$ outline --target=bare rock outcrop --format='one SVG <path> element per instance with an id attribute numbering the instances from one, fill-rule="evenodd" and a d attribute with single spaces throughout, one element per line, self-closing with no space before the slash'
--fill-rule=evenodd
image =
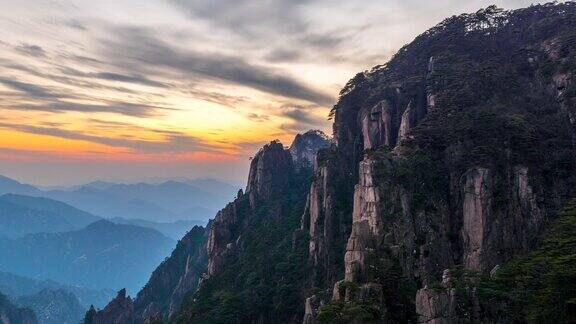
<path id="1" fill-rule="evenodd" d="M 126 289 L 121 289 L 116 296 L 104 309 L 98 311 L 89 318 L 87 323 L 83 324 L 122 324 L 133 323 L 134 319 L 134 304 L 132 300 L 129 296 L 126 296 Z"/>
<path id="2" fill-rule="evenodd" d="M 306 163 L 312 165 L 316 159 L 316 155 L 319 150 L 327 148 L 331 145 L 332 141 L 326 134 L 319 130 L 311 130 L 302 134 L 297 134 L 292 143 L 289 149 L 291 155 L 294 162 L 297 167 L 302 163 Z"/>

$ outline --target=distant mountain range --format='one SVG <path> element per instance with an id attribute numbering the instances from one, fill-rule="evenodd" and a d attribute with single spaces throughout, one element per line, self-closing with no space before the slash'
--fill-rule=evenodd
<path id="1" fill-rule="evenodd" d="M 206 223 L 208 219 L 213 218 L 217 210 L 237 194 L 238 187 L 217 180 L 209 179 L 198 179 L 194 180 L 182 179 L 178 181 L 172 180 L 159 183 L 147 183 L 123 184 L 100 181 L 92 182 L 84 185 L 54 190 L 42 190 L 30 185 L 24 184 L 9 178 L 0 176 L 0 194 L 14 194 L 49 198 L 63 202 L 92 214 L 105 218 L 139 219 L 156 222 L 173 222 L 179 220 L 192 220 Z"/>
<path id="2" fill-rule="evenodd" d="M 75 295 L 65 290 L 61 289 L 52 290 L 48 289 L 44 289 L 36 294 L 18 297 L 15 301 L 17 305 L 31 309 L 37 317 L 39 324 L 73 324 L 80 323 L 86 310 L 79 302 Z"/>
<path id="3" fill-rule="evenodd" d="M 0 319 L 2 324 L 9 324 L 13 323 L 24 324 L 34 324 L 38 323 L 37 319 L 32 310 L 28 308 L 21 308 L 12 303 L 6 296 L 0 293 Z"/>
<path id="4" fill-rule="evenodd" d="M 0 260 L 7 260 L 11 262 L 0 262 L 0 270 L 28 277 L 36 278 L 49 279 L 71 285 L 76 285 L 96 289 L 110 288 L 117 289 L 125 286 L 129 291 L 134 292 L 143 286 L 152 270 L 171 252 L 175 245 L 175 241 L 154 230 L 132 225 L 125 225 L 117 224 L 104 220 L 100 220 L 80 230 L 57 233 L 45 233 L 31 234 L 15 239 L 0 239 Z"/>
<path id="5" fill-rule="evenodd" d="M 63 290 L 72 293 L 78 299 L 78 303 L 87 310 L 91 304 L 97 307 L 102 307 L 117 293 L 111 289 L 103 289 L 99 290 L 78 286 L 62 284 L 52 280 L 44 280 L 25 277 L 5 272 L 0 272 L 0 293 L 8 296 L 12 298 L 35 295 L 44 290 Z"/>
<path id="6" fill-rule="evenodd" d="M 89 224 L 101 219 L 101 218 L 80 210 L 61 202 L 45 198 L 11 194 L 0 196 L 0 237 L 11 238 L 16 238 L 28 234 L 43 232 L 51 233 L 81 229 Z"/>
<path id="7" fill-rule="evenodd" d="M 154 229 L 158 231 L 164 235 L 172 239 L 177 240 L 181 239 L 185 234 L 195 226 L 200 225 L 201 227 L 205 223 L 201 221 L 193 221 L 183 220 L 167 223 L 152 222 L 150 221 L 138 219 L 133 219 L 115 218 L 109 220 L 112 222 L 118 224 L 134 225 L 147 228 Z"/>

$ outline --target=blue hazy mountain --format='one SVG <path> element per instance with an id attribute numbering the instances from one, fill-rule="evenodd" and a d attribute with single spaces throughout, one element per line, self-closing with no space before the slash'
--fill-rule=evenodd
<path id="1" fill-rule="evenodd" d="M 154 229 L 158 231 L 164 235 L 175 240 L 179 240 L 192 228 L 197 225 L 203 226 L 207 225 L 202 221 L 197 221 L 181 220 L 167 223 L 147 221 L 148 220 L 134 219 L 114 218 L 109 221 L 119 224 L 125 224 L 134 225 L 142 227 Z"/>
<path id="2" fill-rule="evenodd" d="M 0 197 L 0 236 L 10 238 L 14 238 L 29 234 L 44 232 L 50 233 L 75 230 L 83 228 L 89 224 L 101 219 L 101 218 L 73 207 L 64 203 L 50 199 L 45 198 L 11 194 L 6 194 Z"/>
<path id="3" fill-rule="evenodd" d="M 175 241 L 168 238 L 155 230 L 132 225 L 115 224 L 105 220 L 100 220 L 80 230 L 67 232 L 30 234 L 17 239 L 0 239 L 0 271 L 10 272 L 22 276 L 52 280 L 70 285 L 76 285 L 96 289 L 112 288 L 116 290 L 125 286 L 129 292 L 133 293 L 143 286 L 154 268 L 170 253 L 175 245 Z"/>
<path id="4" fill-rule="evenodd" d="M 17 306 L 10 301 L 4 294 L 0 293 L 0 319 L 2 324 L 9 324 L 13 323 L 22 324 L 34 324 L 38 323 L 37 319 L 32 310 L 28 308 L 22 308 Z"/>
<path id="5" fill-rule="evenodd" d="M 31 309 L 35 314 L 39 324 L 73 324 L 80 323 L 87 308 L 83 307 L 76 296 L 70 292 L 63 289 L 44 289 L 39 292 L 31 295 L 21 296 L 15 299 L 15 303 L 19 306 Z"/>
<path id="6" fill-rule="evenodd" d="M 0 194 L 14 194 L 48 198 L 62 202 L 97 216 L 109 219 L 113 218 L 138 219 L 156 222 L 173 222 L 179 220 L 190 220 L 206 222 L 215 216 L 216 211 L 234 197 L 239 187 L 221 181 L 207 178 L 201 179 L 182 179 L 148 183 L 125 184 L 103 181 L 96 181 L 82 185 L 56 189 L 44 190 L 4 177 L 0 176 Z"/>
<path id="7" fill-rule="evenodd" d="M 21 183 L 17 181 L 4 176 L 0 176 L 0 195 L 8 193 L 27 195 L 39 195 L 42 191 L 33 186 Z"/>
<path id="8" fill-rule="evenodd" d="M 81 306 L 87 309 L 91 305 L 101 308 L 106 305 L 109 300 L 114 297 L 116 292 L 111 289 L 103 289 L 99 290 L 78 286 L 62 284 L 52 280 L 44 280 L 25 277 L 5 272 L 0 272 L 0 292 L 5 295 L 15 298 L 26 296 L 34 295 L 44 290 L 64 290 L 73 294 L 78 300 Z"/>

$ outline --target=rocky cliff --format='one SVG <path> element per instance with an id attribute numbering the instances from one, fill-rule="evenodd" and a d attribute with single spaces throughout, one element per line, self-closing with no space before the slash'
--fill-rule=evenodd
<path id="1" fill-rule="evenodd" d="M 311 130 L 302 134 L 297 134 L 292 143 L 289 150 L 293 160 L 296 165 L 303 163 L 313 164 L 315 161 L 316 155 L 319 150 L 327 148 L 331 145 L 331 139 L 321 131 L 317 130 Z"/>
<path id="2" fill-rule="evenodd" d="M 330 140 L 321 131 L 311 131 L 297 137 L 291 146 L 295 151 L 302 152 L 294 155 L 278 141 L 272 141 L 259 150 L 252 159 L 246 190 L 240 190 L 236 198 L 221 210 L 205 229 L 201 227 L 195 227 L 182 238 L 173 252 L 154 272 L 146 285 L 138 294 L 134 301 L 127 299 L 122 293 L 103 310 L 89 312 L 89 318 L 85 323 L 101 323 L 93 321 L 106 321 L 118 318 L 136 323 L 146 323 L 158 320 L 177 320 L 181 302 L 189 303 L 199 286 L 206 286 L 205 291 L 217 281 L 220 273 L 233 267 L 231 264 L 238 258 L 246 257 L 247 240 L 253 227 L 263 223 L 283 223 L 294 209 L 298 210 L 295 220 L 300 218 L 305 190 L 299 192 L 293 188 L 306 188 L 309 182 L 310 165 L 302 159 L 314 159 L 318 148 L 329 146 Z M 292 231 L 284 229 L 282 233 L 292 235 Z"/>
<path id="3" fill-rule="evenodd" d="M 312 169 L 296 165 L 308 152 L 296 147 L 291 152 L 275 141 L 265 146 L 252 160 L 247 190 L 239 193 L 237 199 L 220 211 L 207 230 L 207 266 L 198 289 L 187 294 L 174 321 L 181 323 L 422 323 L 567 322 L 576 315 L 573 264 L 576 230 L 574 202 L 570 204 L 576 182 L 576 82 L 576 3 L 546 4 L 508 12 L 492 6 L 477 12 L 449 18 L 403 47 L 388 63 L 357 75 L 345 86 L 333 111 L 335 144 L 318 150 Z"/>
<path id="4" fill-rule="evenodd" d="M 181 301 L 187 293 L 196 289 L 201 275 L 205 270 L 207 262 L 207 253 L 206 249 L 207 233 L 203 227 L 195 226 L 180 240 L 169 258 L 160 264 L 152 274 L 147 284 L 143 287 L 134 300 L 125 296 L 125 290 L 120 291 L 117 297 L 110 302 L 104 309 L 97 311 L 92 307 L 92 314 L 85 319 L 85 324 L 111 323 L 144 323 L 156 319 L 169 319 L 178 311 Z"/>
<path id="5" fill-rule="evenodd" d="M 340 156 L 354 175 L 352 225 L 344 256 L 344 278 L 334 286 L 331 304 L 320 317 L 325 319 L 355 304 L 371 310 L 364 314 L 374 321 L 416 321 L 430 323 L 447 323 L 457 321 L 489 321 L 471 284 L 468 294 L 456 294 L 449 289 L 452 269 L 458 268 L 481 275 L 496 271 L 500 265 L 535 248 L 544 229 L 574 193 L 574 114 L 576 107 L 576 87 L 571 80 L 576 67 L 574 56 L 576 52 L 576 7 L 573 3 L 538 6 L 510 12 L 491 7 L 476 13 L 452 17 L 416 38 L 414 42 L 402 48 L 389 63 L 357 76 L 346 85 L 334 110 L 334 132 Z M 464 304 L 471 305 L 470 311 L 461 311 Z"/>

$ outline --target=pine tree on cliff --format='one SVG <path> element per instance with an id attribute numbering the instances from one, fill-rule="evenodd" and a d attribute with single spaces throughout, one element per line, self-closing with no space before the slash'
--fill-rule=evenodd
<path id="1" fill-rule="evenodd" d="M 84 319 L 82 323 L 85 324 L 93 324 L 95 319 L 96 313 L 96 311 L 93 304 L 92 306 L 91 304 L 90 308 L 85 315 Z"/>

